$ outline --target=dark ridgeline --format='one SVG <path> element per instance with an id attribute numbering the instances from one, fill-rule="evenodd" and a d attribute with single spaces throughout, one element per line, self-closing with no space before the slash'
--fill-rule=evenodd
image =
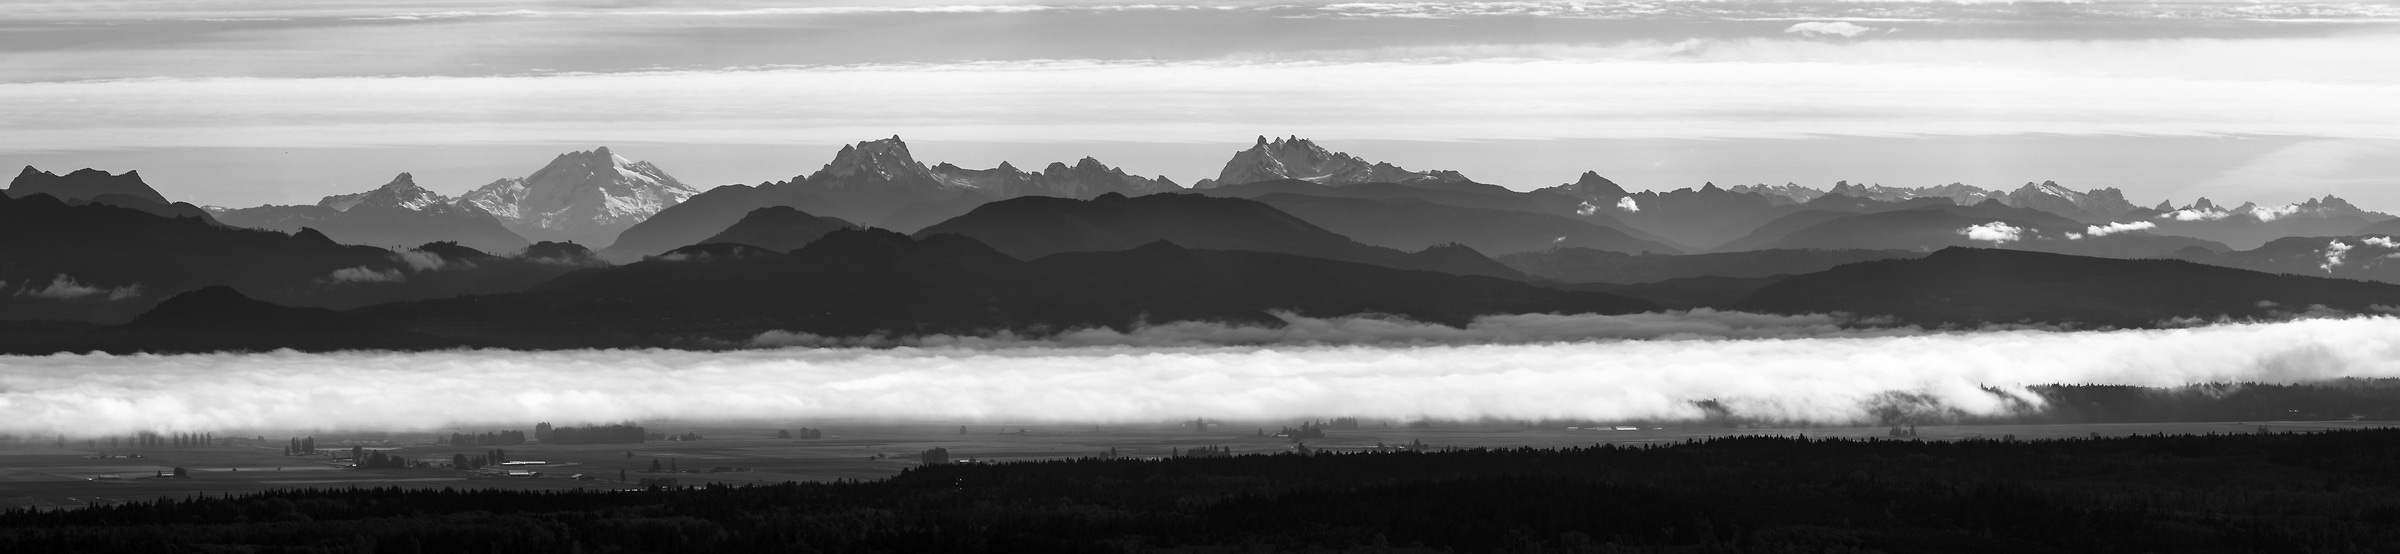
<path id="1" fill-rule="evenodd" d="M 2352 313 L 2400 303 L 2391 288 L 2163 262 L 2099 259 L 2161 256 L 2261 271 L 2400 281 L 2400 244 L 2356 230 L 2394 220 L 2329 197 L 2285 208 L 2135 207 L 2111 188 L 2084 192 L 2045 182 L 2003 192 L 1955 184 L 1913 189 L 1839 183 L 1831 191 L 1766 185 L 1634 193 L 1592 172 L 1562 186 L 1521 193 L 1443 171 L 1412 171 L 1327 150 L 1299 137 L 1261 141 L 1233 156 L 1219 176 L 1194 189 L 1128 174 L 1088 158 L 1034 172 L 919 164 L 896 137 L 848 146 L 821 170 L 785 183 L 718 188 L 664 208 L 650 219 L 577 203 L 592 220 L 555 228 L 520 213 L 533 191 L 621 184 L 674 197 L 681 186 L 650 165 L 619 160 L 604 149 L 562 156 L 531 178 L 502 180 L 457 200 L 426 191 L 405 174 L 372 191 L 327 197 L 311 208 L 347 221 L 384 215 L 423 219 L 455 211 L 476 224 L 412 223 L 414 229 L 501 239 L 491 225 L 551 234 L 625 228 L 609 251 L 621 267 L 572 242 L 538 242 L 510 254 L 449 240 L 398 250 L 344 245 L 320 229 L 295 227 L 289 234 L 227 227 L 167 203 L 135 173 L 22 171 L 0 209 L 0 351 L 412 348 L 742 347 L 767 330 L 841 337 L 1046 332 L 1184 321 L 1278 325 L 1277 310 L 1320 318 L 1381 313 L 1458 326 L 1484 314 L 1613 313 L 1702 307 L 1792 313 L 1836 311 L 1932 325 L 2014 323 L 2133 327 L 2306 312 L 2315 304 Z M 2346 227 L 2343 236 L 2281 238 L 2249 251 L 2138 228 L 2209 222 L 2242 233 Z M 1954 248 L 1994 243 L 1964 229 L 1999 224 L 2020 234 L 1993 251 Z M 188 305 L 165 311 L 161 302 L 214 285 Z M 861 229 L 902 219 L 913 236 Z M 337 314 L 277 308 L 346 309 Z"/>
<path id="2" fill-rule="evenodd" d="M 1775 313 L 1810 313 L 1841 312 L 1890 315 L 1911 324 L 1971 326 L 1992 323 L 2070 323 L 2088 327 L 2145 327 L 2183 318 L 2269 318 L 2319 307 L 2365 314 L 2400 300 L 2400 285 L 2306 276 L 2278 275 L 2171 260 L 2123 260 L 1997 249 L 1948 248 L 1922 258 L 1872 261 L 1839 266 L 1824 272 L 1793 276 L 1768 285 L 1732 307 L 1742 310 Z"/>
<path id="3" fill-rule="evenodd" d="M 701 241 L 697 244 L 715 244 L 726 243 L 747 245 L 777 252 L 787 252 L 801 248 L 836 230 L 858 228 L 858 226 L 838 218 L 815 216 L 788 206 L 775 206 L 754 210 L 717 234 Z"/>
<path id="4" fill-rule="evenodd" d="M 583 426 L 571 426 L 548 428 L 546 422 L 536 429 L 539 440 L 546 444 L 637 444 L 645 442 L 650 434 L 645 428 L 629 423 Z"/>
<path id="5" fill-rule="evenodd" d="M 1558 248 L 1503 254 L 1494 259 L 1531 276 L 1567 283 L 1588 284 L 1592 283 L 1635 284 L 1704 277 L 1753 278 L 1820 272 L 1843 264 L 1884 259 L 1921 257 L 1925 253 L 1905 250 L 1828 249 L 1772 249 L 1681 255 L 1634 254 L 1586 248 Z"/>
<path id="6" fill-rule="evenodd" d="M 1468 261 L 1445 255 L 1414 255 L 1394 249 L 1366 245 L 1256 201 L 1180 194 L 1151 195 L 1131 198 L 1111 193 L 1089 200 L 1042 197 L 1025 197 L 986 204 L 969 213 L 916 232 L 918 238 L 950 233 L 978 240 L 1014 258 L 1032 260 L 1059 253 L 1121 251 L 1162 240 L 1193 249 L 1254 251 L 1287 254 L 1396 268 L 1519 279 L 1524 275 L 1479 255 Z"/>
<path id="7" fill-rule="evenodd" d="M 325 197 L 315 205 L 261 206 L 250 208 L 217 210 L 212 214 L 227 225 L 290 232 L 312 228 L 343 244 L 388 246 L 443 242 L 458 243 L 485 252 L 513 252 L 525 249 L 531 242 L 506 227 L 499 219 L 474 204 L 461 203 L 417 186 L 410 173 L 401 173 L 388 183 L 369 192 Z"/>
<path id="8" fill-rule="evenodd" d="M 36 195 L 43 195 L 70 205 L 92 204 L 119 207 L 168 218 L 193 218 L 213 223 L 214 219 L 203 209 L 188 203 L 172 202 L 145 182 L 136 170 L 112 175 L 105 171 L 87 168 L 60 175 L 25 166 L 0 197 L 23 198 Z"/>
<path id="9" fill-rule="evenodd" d="M 524 289 L 585 265 L 562 258 L 499 257 L 445 243 L 432 243 L 404 253 L 366 246 L 345 246 L 309 228 L 292 233 L 226 227 L 192 217 L 170 218 L 104 204 L 69 205 L 43 194 L 0 200 L 0 280 L 18 290 L 0 296 L 0 313 L 11 319 L 50 319 L 114 324 L 126 322 L 178 293 L 215 285 L 229 286 L 261 300 L 286 305 L 327 308 L 348 308 L 402 299 L 510 292 Z"/>
<path id="10" fill-rule="evenodd" d="M 2006 437 L 1957 441 L 1735 437 L 1629 447 L 1404 450 L 1349 454 L 1216 456 L 1211 448 L 1161 460 L 1084 459 L 994 464 L 943 464 L 950 453 L 935 448 L 920 465 L 887 480 L 686 489 L 666 478 L 645 478 L 642 492 L 465 490 L 414 488 L 299 490 L 123 503 L 77 510 L 0 512 L 0 551 L 166 550 L 191 545 L 358 551 L 473 551 L 504 543 L 519 551 L 1006 551 L 1093 552 L 1191 550 L 1536 552 L 1541 551 L 1876 551 L 2371 552 L 2400 542 L 2400 430 L 2023 440 Z"/>
<path id="11" fill-rule="evenodd" d="M 1137 177 L 1088 157 L 1071 166 L 1056 162 L 1037 172 L 1025 172 L 1005 163 L 994 169 L 970 170 L 945 163 L 929 167 L 915 159 L 898 136 L 845 146 L 820 170 L 784 181 L 717 187 L 664 210 L 624 231 L 605 252 L 616 259 L 631 260 L 706 241 L 758 209 L 784 206 L 857 225 L 911 232 L 965 213 L 986 202 L 1026 196 L 1044 196 L 1087 199 L 1108 193 L 1140 195 L 1183 189 L 1169 179 Z"/>
<path id="12" fill-rule="evenodd" d="M 838 230 L 787 255 L 744 245 L 714 244 L 679 249 L 646 262 L 577 272 L 523 293 L 388 304 L 361 310 L 361 314 L 419 329 L 438 329 L 514 347 L 708 346 L 740 343 L 771 329 L 830 336 L 976 334 L 1004 328 L 1030 331 L 1099 327 L 1125 329 L 1140 322 L 1195 321 L 1278 323 L 1271 311 L 1286 310 L 1312 316 L 1384 313 L 1458 325 L 1484 313 L 1627 313 L 1656 309 L 1648 302 L 1599 293 L 1563 291 L 1508 280 L 1403 270 L 1284 254 L 1187 249 L 1164 241 L 1116 252 L 1075 252 L 1023 262 L 966 237 L 943 234 L 918 239 L 879 230 Z"/>

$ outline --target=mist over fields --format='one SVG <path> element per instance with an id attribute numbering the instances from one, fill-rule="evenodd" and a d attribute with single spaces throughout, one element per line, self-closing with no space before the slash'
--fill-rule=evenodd
<path id="1" fill-rule="evenodd" d="M 613 422 L 622 420 L 880 418 L 900 420 L 1099 422 L 1289 418 L 1683 420 L 1707 417 L 1695 402 L 1715 399 L 1731 417 L 1795 423 L 1875 423 L 1873 413 L 1908 412 L 1935 419 L 2037 409 L 2041 399 L 2024 387 L 2051 383 L 2173 386 L 2198 382 L 2303 382 L 2346 377 L 2400 377 L 2400 318 L 2376 316 L 2129 331 L 1990 330 L 1966 332 L 1847 329 L 1824 317 L 1704 312 L 1610 318 L 1541 316 L 1489 317 L 1463 329 L 1372 319 L 1312 320 L 1297 318 L 1282 330 L 1189 324 L 1028 340 L 1006 337 L 917 339 L 880 345 L 703 352 L 656 350 L 375 352 L 0 357 L 0 413 L 0 434 L 76 436 L 235 429 L 426 430 L 455 425 Z M 762 336 L 761 343 L 807 344 L 809 336 Z"/>

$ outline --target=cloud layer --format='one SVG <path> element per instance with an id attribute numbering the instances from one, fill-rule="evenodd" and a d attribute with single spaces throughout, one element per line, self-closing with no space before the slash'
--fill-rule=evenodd
<path id="1" fill-rule="evenodd" d="M 1703 417 L 1693 401 L 1715 399 L 1739 417 L 1826 422 L 1869 421 L 1871 407 L 1896 392 L 1929 398 L 1935 411 L 1985 415 L 2004 413 L 2009 403 L 1982 387 L 2025 399 L 2027 384 L 2102 383 L 2160 386 L 2216 381 L 2298 382 L 2343 377 L 2400 377 L 2400 318 L 2360 317 L 2163 330 L 2092 332 L 2013 331 L 1853 336 L 1820 320 L 1761 320 L 1759 328 L 1798 338 L 1545 342 L 1448 345 L 1445 337 L 1412 345 L 1144 346 L 1040 346 L 1008 345 L 756 350 L 731 352 L 631 351 L 379 353 L 155 356 L 68 355 L 0 358 L 0 433 L 112 434 L 144 430 L 422 430 L 454 425 L 601 422 L 631 419 L 880 418 L 923 420 L 1159 421 L 1183 418 L 1272 419 L 1307 417 L 1677 419 Z M 1474 338 L 1556 336 L 1570 321 L 1495 322 Z M 1367 322 L 1301 332 L 1314 337 L 1424 333 Z M 1694 328 L 1725 329 L 1733 315 L 1702 316 Z M 1162 335 L 1259 331 L 1157 330 Z"/>

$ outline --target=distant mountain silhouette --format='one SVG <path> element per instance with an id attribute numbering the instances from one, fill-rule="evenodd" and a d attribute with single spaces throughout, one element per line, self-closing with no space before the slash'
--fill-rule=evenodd
<path id="1" fill-rule="evenodd" d="M 1533 194 L 1552 195 L 1570 200 L 1578 213 L 1605 214 L 1678 244 L 1703 249 L 1713 247 L 1741 237 L 1765 222 L 1797 210 L 1786 198 L 1751 192 L 1730 192 L 1711 183 L 1695 190 L 1688 188 L 1661 193 L 1650 191 L 1630 193 L 1621 186 L 1592 172 L 1586 172 L 1574 183 L 1536 190 Z"/>
<path id="2" fill-rule="evenodd" d="M 6 196 L 21 198 L 38 194 L 48 195 L 70 205 L 99 204 L 132 209 L 164 217 L 193 217 L 212 223 L 216 221 L 206 210 L 188 203 L 171 202 L 144 181 L 136 170 L 114 175 L 102 170 L 86 168 L 61 176 L 26 165 L 8 187 Z"/>
<path id="3" fill-rule="evenodd" d="M 2158 234 L 2193 237 L 2223 243 L 2235 249 L 2254 249 L 2274 240 L 2287 237 L 2346 236 L 2388 232 L 2367 229 L 2373 224 L 2398 221 L 2388 214 L 2363 210 L 2339 198 L 2330 196 L 2278 207 L 2263 207 L 2248 203 L 2229 209 L 2216 206 L 2204 197 L 2186 208 L 2169 211 L 2145 220 L 2156 225 L 2152 231 Z"/>
<path id="4" fill-rule="evenodd" d="M 2400 240 L 2388 234 L 2328 237 L 2289 237 L 2273 241 L 2252 250 L 2221 252 L 2198 249 L 2179 250 L 2174 257 L 2188 261 L 2264 272 L 2367 280 L 2400 284 Z"/>
<path id="5" fill-rule="evenodd" d="M 2400 235 L 2400 219 L 2386 219 L 2369 225 L 2347 234 L 2354 235 L 2380 235 L 2389 236 Z"/>
<path id="6" fill-rule="evenodd" d="M 288 307 L 252 299 L 227 286 L 210 286 L 176 295 L 127 324 L 93 331 L 87 335 L 95 349 L 116 352 L 183 352 L 268 351 L 285 348 L 310 352 L 345 350 L 422 350 L 475 346 L 472 341 L 413 333 L 379 325 L 359 316 L 324 309 Z"/>
<path id="7" fill-rule="evenodd" d="M 615 154 L 607 146 L 592 150 L 560 154 L 542 168 L 525 177 L 500 179 L 461 196 L 456 203 L 473 206 L 500 220 L 506 227 L 527 239 L 601 244 L 614 242 L 622 231 L 699 193 L 648 162 L 636 162 Z"/>
<path id="8" fill-rule="evenodd" d="M 343 245 L 312 229 L 287 233 L 212 225 L 193 218 L 168 218 L 130 209 L 94 204 L 73 207 L 44 194 L 18 199 L 0 199 L 0 272 L 0 318 L 73 320 L 107 323 L 125 322 L 176 293 L 212 285 L 231 285 L 274 304 L 342 308 L 396 300 L 521 290 L 576 267 L 504 259 L 451 260 L 440 254 Z"/>
<path id="9" fill-rule="evenodd" d="M 415 322 L 426 331 L 483 338 L 518 347 L 664 346 L 711 347 L 738 344 L 771 329 L 849 337 L 872 334 L 980 334 L 1000 330 L 1036 333 L 1082 327 L 1116 327 L 1187 320 L 1275 324 L 1271 311 L 1288 310 L 1312 316 L 1382 313 L 1460 325 L 1482 314 L 1537 312 L 1625 313 L 1655 309 L 1651 303 L 1602 293 L 1563 291 L 1500 279 L 1415 271 L 1273 253 L 1187 249 L 1157 240 L 1122 251 L 1065 253 L 1024 262 L 968 238 L 944 233 L 914 239 L 888 231 L 843 229 L 786 255 L 734 243 L 695 246 L 626 266 L 578 271 L 524 293 L 387 304 L 364 309 L 370 316 Z"/>
<path id="10" fill-rule="evenodd" d="M 1024 172 L 1005 162 L 995 169 L 971 170 L 944 163 L 931 168 L 916 160 L 905 142 L 897 136 L 845 146 L 819 171 L 787 181 L 762 183 L 755 186 L 730 185 L 709 190 L 624 231 L 602 254 L 623 262 L 697 243 L 724 230 L 755 209 L 784 206 L 861 225 L 911 232 L 963 214 L 989 201 L 1024 196 L 1044 196 L 1087 199 L 1104 194 L 1138 195 L 1182 189 L 1166 177 L 1148 178 L 1133 176 L 1088 157 L 1071 166 L 1055 162 L 1040 172 Z"/>
<path id="11" fill-rule="evenodd" d="M 1410 171 L 1388 163 L 1370 162 L 1339 152 L 1333 152 L 1297 136 L 1270 140 L 1261 135 L 1251 148 L 1235 153 L 1216 178 L 1202 180 L 1194 185 L 1195 190 L 1257 182 L 1289 179 L 1328 185 L 1341 185 L 1363 183 L 1400 183 L 1423 182 L 1472 183 L 1465 176 L 1453 171 Z"/>
<path id="12" fill-rule="evenodd" d="M 1774 275 L 1757 277 L 1699 276 L 1638 283 L 1610 283 L 1600 282 L 1565 285 L 1562 289 L 1607 293 L 1649 301 L 1667 309 L 1684 310 L 1703 308 L 1730 309 L 1768 285 L 1781 281 L 1789 275 Z"/>
<path id="13" fill-rule="evenodd" d="M 1735 305 L 1737 309 L 1773 313 L 1845 312 L 1871 316 L 1892 315 L 1908 323 L 1931 325 L 1972 325 L 2015 322 L 2074 323 L 2086 326 L 2142 327 L 2180 318 L 2262 317 L 2308 310 L 2312 305 L 2356 312 L 2400 304 L 2400 285 L 2304 276 L 2279 275 L 2172 260 L 2127 260 L 1980 248 L 1946 248 L 1923 258 L 1869 261 L 1787 278 L 1767 286 Z"/>
<path id="14" fill-rule="evenodd" d="M 1066 252 L 1120 251 L 1163 240 L 1194 249 L 1274 252 L 1403 268 L 1522 279 L 1522 275 L 1497 263 L 1456 266 L 1390 249 L 1363 244 L 1256 201 L 1180 194 L 1154 195 L 1132 198 L 1111 194 L 1088 201 L 1040 197 L 1026 197 L 986 204 L 970 213 L 917 232 L 918 238 L 941 234 L 956 234 L 975 239 L 1013 257 L 1029 260 Z"/>
<path id="15" fill-rule="evenodd" d="M 1583 248 L 1560 248 L 1548 250 L 1500 255 L 1497 260 L 1527 274 L 1568 283 L 1644 283 L 1700 277 L 1752 278 L 1817 272 L 1839 265 L 1871 260 L 1920 257 L 1923 253 L 1900 250 L 1822 249 L 1778 249 L 1683 255 L 1642 255 Z"/>
<path id="16" fill-rule="evenodd" d="M 1793 249 L 1853 249 L 1929 251 L 1951 247 L 1991 247 L 2121 258 L 2164 257 L 2189 246 L 2224 251 L 2226 246 L 2192 238 L 2154 235 L 2141 229 L 2121 230 L 2090 225 L 2041 210 L 2013 207 L 1992 199 L 1973 206 L 1956 206 L 1939 199 L 1909 201 L 1903 208 L 1853 213 L 1815 209 L 1800 211 L 1760 226 L 1753 235 L 1727 243 L 1726 248 Z M 1808 205 L 1824 205 L 1823 197 Z"/>
<path id="17" fill-rule="evenodd" d="M 1584 223 L 1565 216 L 1441 205 L 1413 198 L 1382 200 L 1321 197 L 1279 193 L 1254 198 L 1286 213 L 1367 244 L 1406 250 L 1453 242 L 1468 245 L 1480 251 L 1507 253 L 1565 246 L 1628 252 L 1681 253 L 1676 247 L 1636 238 L 1620 230 Z"/>
<path id="18" fill-rule="evenodd" d="M 775 206 L 755 210 L 717 235 L 705 239 L 700 243 L 737 243 L 779 252 L 790 251 L 804 246 L 835 230 L 858 227 L 838 218 L 815 216 L 788 206 Z"/>
<path id="19" fill-rule="evenodd" d="M 220 221 L 231 226 L 291 232 L 304 228 L 316 229 L 339 243 L 388 247 L 450 241 L 488 252 L 512 252 L 526 247 L 530 242 L 504 226 L 500 220 L 472 205 L 461 204 L 416 186 L 410 173 L 401 173 L 388 183 L 372 191 L 327 197 L 314 206 L 263 206 L 239 209 L 220 209 L 214 212 Z"/>
<path id="20" fill-rule="evenodd" d="M 1288 179 L 1191 190 L 1195 194 L 1256 199 L 1282 194 L 1316 197 L 1390 201 L 1417 201 L 1442 206 L 1534 214 L 1568 219 L 1617 231 L 1636 240 L 1664 245 L 1675 251 L 1687 251 L 1688 247 L 1648 232 L 1620 220 L 1607 211 L 1579 209 L 1580 200 L 1560 195 L 1518 192 L 1503 187 L 1465 182 L 1363 183 L 1328 185 Z"/>

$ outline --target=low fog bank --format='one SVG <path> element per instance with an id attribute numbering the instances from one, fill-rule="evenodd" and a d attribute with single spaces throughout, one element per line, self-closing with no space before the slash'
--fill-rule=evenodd
<path id="1" fill-rule="evenodd" d="M 1754 339 L 1545 342 L 1536 325 L 1451 331 L 1508 337 L 1519 344 L 1447 344 L 1436 329 L 1424 344 L 1225 346 L 1170 346 L 1120 336 L 1086 346 L 968 344 L 731 351 L 616 351 L 384 353 L 0 357 L 0 433 L 85 435 L 233 429 L 425 430 L 464 424 L 587 423 L 658 419 L 886 418 L 901 420 L 1161 421 L 1194 417 L 1259 420 L 1348 416 L 1379 419 L 1664 420 L 1724 417 L 1787 422 L 1872 423 L 1895 410 L 1934 418 L 1990 416 L 2040 409 L 2041 399 L 2025 387 L 2047 383 L 2170 386 L 2204 382 L 2307 382 L 2346 377 L 2400 377 L 2400 317 L 2376 316 L 2154 330 L 2056 332 L 2029 330 L 1938 333 L 1846 330 L 1830 323 L 1758 324 Z M 1372 320 L 1276 331 L 1321 337 L 1351 336 Z"/>
<path id="2" fill-rule="evenodd" d="M 1397 317 L 1355 316 L 1332 318 L 1312 318 L 1284 312 L 1272 314 L 1283 322 L 1279 327 L 1189 321 L 1139 326 L 1127 333 L 1109 329 L 1079 329 L 1041 337 L 1028 337 L 1006 332 L 985 336 L 956 335 L 831 337 L 801 332 L 769 331 L 752 339 L 751 347 L 948 347 L 993 348 L 1112 346 L 1175 347 L 1269 345 L 1445 345 L 1516 344 L 1601 340 L 1771 339 L 1915 335 L 1925 332 L 1913 327 L 1889 327 L 1889 320 L 1857 318 L 1841 314 L 1778 315 L 1704 309 L 1619 315 L 1578 314 L 1574 315 L 1528 314 L 1481 316 L 1463 329 Z"/>

